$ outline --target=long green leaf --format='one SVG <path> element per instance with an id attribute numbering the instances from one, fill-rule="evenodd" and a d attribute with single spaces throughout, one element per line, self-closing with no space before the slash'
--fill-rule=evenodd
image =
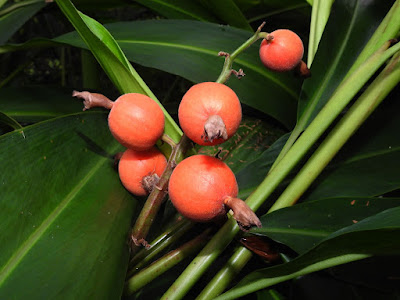
<path id="1" fill-rule="evenodd" d="M 307 66 L 310 68 L 315 54 L 317 51 L 319 43 L 329 17 L 331 9 L 332 3 L 333 5 L 334 0 L 315 0 L 312 7 L 312 15 L 311 19 L 309 39 L 307 61 Z"/>
<path id="2" fill-rule="evenodd" d="M 205 21 L 216 22 L 218 19 L 211 13 L 201 5 L 195 1 L 177 0 L 159 0 L 155 1 L 151 0 L 137 0 L 135 1 L 157 12 L 163 16 L 168 18 L 175 19 L 192 19 L 196 20 Z"/>
<path id="3" fill-rule="evenodd" d="M 391 191 L 400 187 L 400 179 L 398 170 L 400 167 L 400 144 L 398 138 L 398 133 L 400 129 L 400 121 L 397 113 L 400 108 L 400 106 L 393 92 L 381 106 L 348 142 L 338 154 L 338 157 L 331 162 L 320 176 L 311 187 L 309 192 L 304 195 L 304 201 L 313 200 L 330 197 L 347 196 L 351 197 L 364 196 L 377 196 Z"/>
<path id="4" fill-rule="evenodd" d="M 11 127 L 11 128 L 15 129 L 19 129 L 22 134 L 23 134 L 22 126 L 13 118 L 5 113 L 1 111 L 0 112 L 0 123 L 4 124 Z"/>
<path id="5" fill-rule="evenodd" d="M 290 12 L 297 11 L 303 9 L 312 11 L 310 5 L 306 1 L 302 0 L 279 0 L 257 1 L 245 1 L 247 0 L 239 1 L 236 0 L 235 2 L 241 9 L 248 18 L 249 22 L 261 21 L 266 20 L 268 25 L 272 17 L 276 17 L 278 21 L 287 21 L 288 18 L 290 23 L 291 25 L 293 21 L 293 15 L 290 14 Z M 271 26 L 275 26 L 274 29 L 278 29 L 273 19 Z M 298 19 L 295 23 L 306 21 L 304 20 Z M 303 17 L 307 18 L 306 13 Z"/>
<path id="6" fill-rule="evenodd" d="M 35 38 L 33 39 L 21 44 L 14 44 L 10 43 L 8 44 L 0 45 L 0 54 L 2 54 L 15 51 L 30 50 L 30 49 L 44 47 L 42 48 L 56 46 L 61 46 L 61 44 L 45 38 Z"/>
<path id="7" fill-rule="evenodd" d="M 71 97 L 71 92 L 72 88 L 68 89 L 41 85 L 43 86 L 32 86 L 20 88 L 9 87 L 0 89 L 0 110 L 19 122 L 30 123 L 36 122 L 55 117 L 73 113 L 82 110 L 82 103 Z"/>
<path id="8" fill-rule="evenodd" d="M 146 94 L 158 102 L 157 99 L 142 79 L 132 67 L 112 35 L 99 23 L 93 19 L 77 11 L 73 5 L 69 0 L 57 0 L 56 2 L 60 8 L 74 26 L 79 34 L 98 61 L 106 73 L 121 93 L 136 92 Z M 177 141 L 180 139 L 181 133 L 180 129 L 166 110 L 162 107 L 166 118 L 165 131 L 171 138 Z"/>
<path id="9" fill-rule="evenodd" d="M 145 66 L 155 68 L 179 75 L 193 82 L 215 81 L 220 73 L 223 65 L 223 58 L 217 56 L 219 51 L 232 52 L 252 35 L 247 31 L 219 25 L 194 21 L 162 20 L 146 20 L 148 21 L 126 22 L 108 24 L 107 28 L 119 44 L 129 60 Z M 234 65 L 236 69 L 242 68 L 247 75 L 240 81 L 232 77 L 227 84 L 236 92 L 243 103 L 253 107 L 275 118 L 290 128 L 294 124 L 296 107 L 301 80 L 289 74 L 274 73 L 267 70 L 261 63 L 258 56 L 258 45 L 253 45 L 236 59 Z M 62 42 L 81 47 L 86 47 L 74 32 L 54 39 L 58 42 Z"/>
<path id="10" fill-rule="evenodd" d="M 102 299 L 119 298 L 121 294 L 129 255 L 126 241 L 133 213 L 134 200 L 121 185 L 113 165 L 113 155 L 122 149 L 109 132 L 107 124 L 107 115 L 103 112 L 89 112 L 57 118 L 24 128 L 25 138 L 17 131 L 0 136 L 0 149 L 3 154 L 0 160 L 1 173 L 0 178 L 2 185 L 0 201 L 0 242 L 2 246 L 0 253 L 0 298 L 5 299 L 61 299 Z"/>
<path id="11" fill-rule="evenodd" d="M 391 5 L 394 1 L 383 1 L 377 0 L 369 1 L 353 0 L 355 1 L 341 0 L 336 0 L 332 7 L 332 13 L 327 24 L 314 60 L 311 69 L 312 77 L 304 82 L 299 103 L 298 115 L 300 130 L 302 130 L 311 122 L 333 93 L 349 70 L 359 54 L 367 43 L 386 14 L 389 10 Z"/>
<path id="12" fill-rule="evenodd" d="M 252 273 L 245 277 L 237 286 L 225 293 L 215 299 L 222 300 L 235 299 L 248 294 L 274 285 L 278 283 L 327 268 L 366 258 L 372 255 L 394 255 L 399 253 L 400 249 L 400 241 L 397 237 L 400 232 L 400 207 L 396 207 L 384 211 L 333 233 L 309 251 L 288 263 L 269 268 L 259 270 Z"/>
<path id="13" fill-rule="evenodd" d="M 201 4 L 205 6 L 208 10 L 213 12 L 218 18 L 225 22 L 225 24 L 246 30 L 253 31 L 252 27 L 250 26 L 245 17 L 241 11 L 233 0 L 198 0 Z"/>
<path id="14" fill-rule="evenodd" d="M 308 202 L 281 209 L 265 215 L 260 218 L 263 224 L 263 228 L 252 229 L 251 232 L 267 236 L 290 247 L 298 253 L 302 254 L 309 250 L 322 240 L 334 232 L 367 218 L 387 209 L 400 206 L 400 198 L 331 198 Z"/>
<path id="15" fill-rule="evenodd" d="M 14 5 L 4 9 L 0 13 L 0 45 L 5 43 L 21 26 L 46 5 L 45 1 L 37 0 L 27 0 Z"/>

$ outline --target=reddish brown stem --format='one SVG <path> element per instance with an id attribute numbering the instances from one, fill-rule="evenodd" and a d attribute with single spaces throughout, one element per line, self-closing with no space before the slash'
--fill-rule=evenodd
<path id="1" fill-rule="evenodd" d="M 227 141 L 228 137 L 228 136 L 225 124 L 221 117 L 218 115 L 211 115 L 207 120 L 204 126 L 204 134 L 202 137 L 204 141 L 208 141 L 211 142 L 216 139 L 222 138 Z"/>
<path id="2" fill-rule="evenodd" d="M 255 226 L 260 227 L 262 226 L 261 222 L 257 216 L 245 202 L 238 198 L 228 197 L 224 200 L 224 204 L 228 207 L 233 211 L 233 217 L 237 222 L 241 230 L 248 231 L 251 227 Z"/>
<path id="3" fill-rule="evenodd" d="M 307 78 L 311 77 L 311 72 L 309 68 L 308 68 L 306 64 L 302 59 L 299 64 L 295 67 L 295 73 L 302 78 Z"/>
<path id="4" fill-rule="evenodd" d="M 174 147 L 165 170 L 161 176 L 159 181 L 148 197 L 140 213 L 132 230 L 131 237 L 132 243 L 132 252 L 137 251 L 139 246 L 149 247 L 150 246 L 145 239 L 164 199 L 167 194 L 168 183 L 174 167 L 176 166 L 178 158 L 182 156 L 192 143 L 184 134 L 179 143 Z"/>
<path id="5" fill-rule="evenodd" d="M 114 102 L 105 96 L 101 94 L 96 93 L 92 93 L 87 91 L 77 92 L 79 91 L 73 91 L 72 96 L 75 97 L 85 100 L 83 101 L 84 106 L 83 111 L 90 109 L 94 107 L 103 107 L 107 109 L 111 109 L 113 105 Z"/>
<path id="6" fill-rule="evenodd" d="M 160 180 L 160 177 L 156 174 L 152 174 L 142 178 L 142 187 L 150 194 L 154 188 L 158 188 L 158 184 Z"/>

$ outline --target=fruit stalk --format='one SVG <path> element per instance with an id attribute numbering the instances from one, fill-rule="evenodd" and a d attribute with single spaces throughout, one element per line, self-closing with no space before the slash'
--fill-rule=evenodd
<path id="1" fill-rule="evenodd" d="M 187 219 L 180 216 L 176 223 L 169 228 L 158 237 L 151 242 L 151 247 L 149 250 L 145 249 L 142 249 L 131 259 L 128 274 L 127 276 L 130 277 L 139 272 L 142 268 L 146 266 L 152 262 L 153 258 L 160 254 L 163 250 L 179 241 L 179 239 L 193 227 L 195 223 L 192 222 Z"/>
<path id="2" fill-rule="evenodd" d="M 225 56 L 225 61 L 221 72 L 216 82 L 219 83 L 223 83 L 227 82 L 231 74 L 235 74 L 239 78 L 245 75 L 243 70 L 235 71 L 232 69 L 232 65 L 237 56 L 249 47 L 255 42 L 261 38 L 266 37 L 267 33 L 261 31 L 265 24 L 264 21 L 258 28 L 256 32 L 245 42 L 240 46 L 231 54 L 224 52 L 219 52 L 218 55 L 221 56 Z"/>
<path id="3" fill-rule="evenodd" d="M 339 88 L 324 108 L 299 138 L 298 140 L 276 164 L 256 190 L 252 193 L 246 201 L 250 208 L 254 210 L 258 209 L 293 168 L 314 144 L 358 91 L 353 85 L 363 85 L 387 59 L 394 55 L 400 48 L 399 44 L 395 45 L 388 49 L 392 42 L 386 42 L 383 46 L 353 73 Z M 232 222 L 234 220 L 228 220 L 220 230 L 215 235 L 195 259 L 191 263 L 163 296 L 163 299 L 182 299 L 190 289 L 230 242 L 239 230 L 238 226 Z M 274 209 L 283 208 L 282 203 L 275 203 Z"/>
<path id="4" fill-rule="evenodd" d="M 133 276 L 126 282 L 124 291 L 126 295 L 130 295 L 137 291 L 152 281 L 189 256 L 196 252 L 206 243 L 210 228 L 208 228 L 195 238 L 184 244 L 180 247 L 168 253 L 164 256 L 153 263 L 145 269 Z"/>
<path id="5" fill-rule="evenodd" d="M 132 243 L 132 253 L 135 253 L 139 248 L 139 246 L 145 246 L 147 249 L 150 246 L 145 239 L 164 199 L 167 194 L 167 190 L 169 179 L 176 164 L 182 159 L 183 155 L 187 150 L 191 143 L 189 139 L 184 134 L 179 143 L 173 149 L 166 168 L 160 178 L 160 180 L 147 199 L 140 213 L 132 230 L 131 237 Z"/>

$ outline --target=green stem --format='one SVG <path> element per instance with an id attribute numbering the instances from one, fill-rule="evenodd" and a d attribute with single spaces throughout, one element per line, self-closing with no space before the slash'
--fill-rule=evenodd
<path id="1" fill-rule="evenodd" d="M 127 276 L 129 277 L 138 272 L 139 270 L 147 265 L 158 255 L 165 249 L 175 243 L 187 232 L 194 226 L 194 223 L 183 217 L 180 221 L 176 222 L 173 226 L 163 233 L 161 235 L 151 242 L 151 247 L 149 250 L 145 249 L 141 249 L 139 253 L 133 257 L 130 263 L 130 270 Z"/>
<path id="2" fill-rule="evenodd" d="M 400 27 L 400 0 L 396 0 L 396 1 L 368 42 L 347 74 L 345 79 L 346 79 L 366 61 L 374 52 L 379 51 L 378 47 L 383 44 L 388 40 L 399 35 Z M 275 166 L 291 147 L 306 127 L 315 106 L 309 106 L 298 121 L 288 140 L 271 169 L 272 170 Z"/>
<path id="3" fill-rule="evenodd" d="M 387 48 L 391 45 L 391 41 L 387 41 L 355 71 L 351 75 L 347 76 L 338 87 L 328 102 L 322 110 L 328 111 L 332 110 L 333 113 L 325 123 L 329 126 L 331 123 L 352 99 L 368 80 L 385 61 L 397 51 L 398 45 L 396 45 L 387 51 Z M 304 112 L 301 118 L 296 125 L 284 147 L 271 168 L 271 172 L 273 169 L 288 152 L 302 132 L 306 126 L 307 123 L 312 112 L 312 108 Z M 323 131 L 328 127 L 325 125 Z M 327 115 L 326 112 L 323 117 Z"/>
<path id="4" fill-rule="evenodd" d="M 153 263 L 148 267 L 135 275 L 129 279 L 126 283 L 125 288 L 125 294 L 130 295 L 137 291 L 155 279 L 186 258 L 199 250 L 205 243 L 211 228 L 209 228 L 192 240 L 186 243 L 177 249 L 170 252 L 163 257 Z"/>
<path id="5" fill-rule="evenodd" d="M 396 0 L 389 11 L 365 46 L 362 51 L 358 56 L 348 73 L 351 74 L 355 70 L 370 56 L 386 41 L 393 38 L 397 36 L 398 38 L 400 31 L 400 0 Z"/>
<path id="6" fill-rule="evenodd" d="M 213 278 L 207 285 L 195 300 L 205 300 L 212 299 L 218 295 L 222 293 L 229 284 L 242 269 L 250 259 L 252 256 L 252 252 L 244 247 L 240 246 L 235 252 L 226 264 Z"/>
<path id="7" fill-rule="evenodd" d="M 249 47 L 255 42 L 259 39 L 265 36 L 266 33 L 262 33 L 261 30 L 265 24 L 265 22 L 263 22 L 258 28 L 257 30 L 252 37 L 251 37 L 234 51 L 232 54 L 229 54 L 222 52 L 219 53 L 220 56 L 225 56 L 225 60 L 223 68 L 217 80 L 215 81 L 218 83 L 224 83 L 228 80 L 231 75 L 233 71 L 232 69 L 232 65 L 237 56 Z"/>
<path id="8" fill-rule="evenodd" d="M 393 59 L 353 105 L 346 114 L 330 133 L 308 161 L 278 199 L 270 211 L 276 210 L 280 208 L 293 205 L 309 187 L 315 179 L 323 170 L 326 166 L 352 135 L 361 125 L 387 95 L 400 81 L 400 56 L 396 55 Z"/>
<path id="9" fill-rule="evenodd" d="M 361 88 L 384 62 L 400 49 L 400 43 L 388 49 L 391 43 L 387 42 L 380 49 L 363 64 L 345 81 L 340 86 L 325 106 L 299 138 L 289 150 L 269 173 L 263 181 L 249 197 L 246 202 L 252 210 L 257 210 L 293 168 L 303 157 L 356 94 L 356 91 Z M 163 299 L 180 299 L 185 295 L 234 237 L 239 229 L 234 220 L 230 219 L 224 225 L 214 236 L 211 240 L 174 283 L 167 292 L 163 295 Z M 274 207 L 284 207 L 284 203 L 276 202 Z"/>
<path id="10" fill-rule="evenodd" d="M 269 213 L 277 209 L 293 205 L 296 201 L 322 170 L 353 133 L 364 121 L 373 110 L 385 97 L 389 92 L 399 81 L 400 69 L 392 70 L 399 61 L 398 55 L 385 69 L 368 88 L 347 113 L 310 159 L 297 176 L 271 208 Z M 213 298 L 217 296 L 227 287 L 238 268 L 245 265 L 251 257 L 251 253 L 243 252 L 239 248 L 233 255 L 229 261 L 205 288 L 200 295 L 207 295 L 208 298 Z M 233 275 L 231 270 L 235 270 Z M 202 300 L 207 298 L 198 298 Z"/>
<path id="11" fill-rule="evenodd" d="M 222 252 L 235 236 L 239 230 L 239 227 L 234 219 L 230 218 L 223 226 L 213 237 L 196 257 L 192 261 L 189 265 L 178 278 L 170 287 L 167 292 L 160 298 L 166 300 L 182 299 L 190 289 L 197 281 L 212 263 Z"/>
<path id="12" fill-rule="evenodd" d="M 227 292 L 216 298 L 212 298 L 215 300 L 224 300 L 237 299 L 242 296 L 244 296 L 255 291 L 275 285 L 279 283 L 315 272 L 332 267 L 342 264 L 364 259 L 372 256 L 368 254 L 346 254 L 326 259 L 322 261 L 306 266 L 298 271 L 287 275 L 279 276 L 271 278 L 263 278 L 253 281 L 249 283 L 243 288 L 239 291 Z"/>
<path id="13" fill-rule="evenodd" d="M 400 43 L 399 43 L 388 49 L 392 42 L 388 41 L 356 71 L 343 82 L 332 96 L 328 102 L 307 128 L 288 151 L 287 153 L 269 173 L 265 179 L 248 199 L 246 203 L 253 209 L 258 209 L 262 204 L 293 168 L 304 156 L 347 105 L 353 98 L 357 92 L 377 70 L 384 62 L 400 49 Z M 274 204 L 278 207 L 285 207 L 278 201 Z"/>

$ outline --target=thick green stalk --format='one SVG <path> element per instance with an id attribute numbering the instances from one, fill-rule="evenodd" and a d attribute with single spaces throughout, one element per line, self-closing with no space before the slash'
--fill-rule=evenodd
<path id="1" fill-rule="evenodd" d="M 248 294 L 255 291 L 275 285 L 282 282 L 325 269 L 336 266 L 341 264 L 345 264 L 351 262 L 364 259 L 372 256 L 368 254 L 345 254 L 337 257 L 329 258 L 311 265 L 306 266 L 302 269 L 296 272 L 286 275 L 270 278 L 265 278 L 257 280 L 247 284 L 245 288 L 241 289 L 240 292 L 234 291 L 233 293 L 227 292 L 220 296 L 212 299 L 217 300 L 224 300 L 237 299 L 237 298 Z"/>
<path id="2" fill-rule="evenodd" d="M 144 267 L 152 262 L 154 258 L 158 255 L 165 249 L 175 243 L 179 241 L 180 238 L 194 226 L 194 223 L 185 218 L 180 219 L 182 220 L 176 222 L 173 226 L 159 236 L 150 243 L 151 247 L 150 249 L 141 249 L 139 253 L 133 257 L 130 263 L 130 270 L 127 276 L 130 277 L 134 274 L 138 272 Z"/>
<path id="3" fill-rule="evenodd" d="M 192 261 L 189 265 L 173 284 L 170 287 L 167 292 L 160 298 L 166 300 L 182 299 L 190 289 L 197 281 L 212 263 L 222 252 L 235 236 L 239 230 L 239 227 L 234 219 L 230 218 L 223 226 L 213 237 L 196 257 Z"/>
<path id="4" fill-rule="evenodd" d="M 378 51 L 378 48 L 386 41 L 397 36 L 400 30 L 400 0 L 397 0 L 387 14 L 368 42 L 347 74 L 346 78 L 348 77 L 364 63 L 374 52 Z M 298 121 L 287 142 L 273 165 L 271 168 L 272 170 L 275 166 L 288 151 L 305 128 L 308 122 L 313 109 L 311 106 L 308 110 L 306 110 Z M 310 43 L 312 42 L 310 35 Z M 313 15 L 314 13 L 314 6 L 313 8 Z"/>
<path id="5" fill-rule="evenodd" d="M 326 138 L 290 184 L 281 195 L 276 202 L 274 206 L 272 206 L 271 211 L 293 205 L 309 187 L 318 175 L 322 172 L 325 167 L 353 134 L 362 124 L 378 105 L 387 95 L 400 81 L 400 56 L 396 55 L 389 65 L 387 66 L 353 105 L 346 114 Z"/>
<path id="6" fill-rule="evenodd" d="M 388 48 L 391 44 L 391 41 L 388 41 L 356 71 L 341 84 L 324 107 L 277 165 L 270 172 L 264 180 L 254 192 L 245 202 L 254 210 L 258 209 L 267 198 L 282 181 L 293 168 L 304 156 L 308 151 L 317 141 L 325 131 L 353 98 L 357 92 L 377 70 L 384 62 L 400 49 L 400 43 Z M 281 203 L 276 203 L 275 205 L 282 207 Z"/>
<path id="7" fill-rule="evenodd" d="M 393 61 L 378 77 L 369 87 L 360 98 L 347 113 L 346 115 L 327 138 L 317 151 L 300 172 L 272 207 L 269 212 L 288 206 L 293 205 L 295 202 L 323 169 L 329 161 L 339 150 L 351 135 L 363 122 L 378 104 L 399 81 L 399 68 L 392 72 L 393 67 L 400 58 L 396 57 L 397 61 Z M 238 249 L 233 255 L 229 261 L 205 288 L 199 296 L 205 295 L 209 298 L 213 298 L 219 295 L 228 285 L 240 266 L 244 266 L 251 257 L 251 254 Z M 204 297 L 199 299 L 208 299 Z"/>
<path id="8" fill-rule="evenodd" d="M 252 252 L 244 247 L 240 246 L 235 252 L 224 266 L 212 279 L 198 296 L 195 300 L 205 300 L 212 299 L 222 293 L 229 284 L 242 269 L 250 259 L 252 256 Z"/>
<path id="9" fill-rule="evenodd" d="M 345 81 L 340 86 L 327 104 L 303 133 L 296 142 L 257 188 L 249 197 L 246 202 L 252 210 L 257 210 L 293 168 L 303 157 L 356 94 L 356 90 L 362 87 L 381 65 L 397 51 L 400 49 L 400 43 L 388 49 L 391 43 L 387 42 L 357 70 Z M 231 218 L 218 232 L 163 296 L 163 299 L 181 299 L 185 295 L 223 250 L 231 241 L 239 229 Z M 276 203 L 277 207 L 281 207 L 282 203 Z"/>
<path id="10" fill-rule="evenodd" d="M 126 283 L 125 288 L 125 294 L 130 295 L 137 291 L 158 277 L 183 260 L 197 251 L 205 244 L 207 236 L 211 229 L 207 229 L 195 238 L 176 249 L 170 252 L 163 257 L 153 263 L 148 267 L 130 278 Z"/>
<path id="11" fill-rule="evenodd" d="M 396 1 L 393 5 L 372 36 L 362 51 L 358 56 L 356 60 L 351 68 L 347 74 L 351 74 L 355 70 L 371 55 L 386 41 L 395 37 L 399 35 L 400 29 L 400 0 L 396 0 Z"/>

